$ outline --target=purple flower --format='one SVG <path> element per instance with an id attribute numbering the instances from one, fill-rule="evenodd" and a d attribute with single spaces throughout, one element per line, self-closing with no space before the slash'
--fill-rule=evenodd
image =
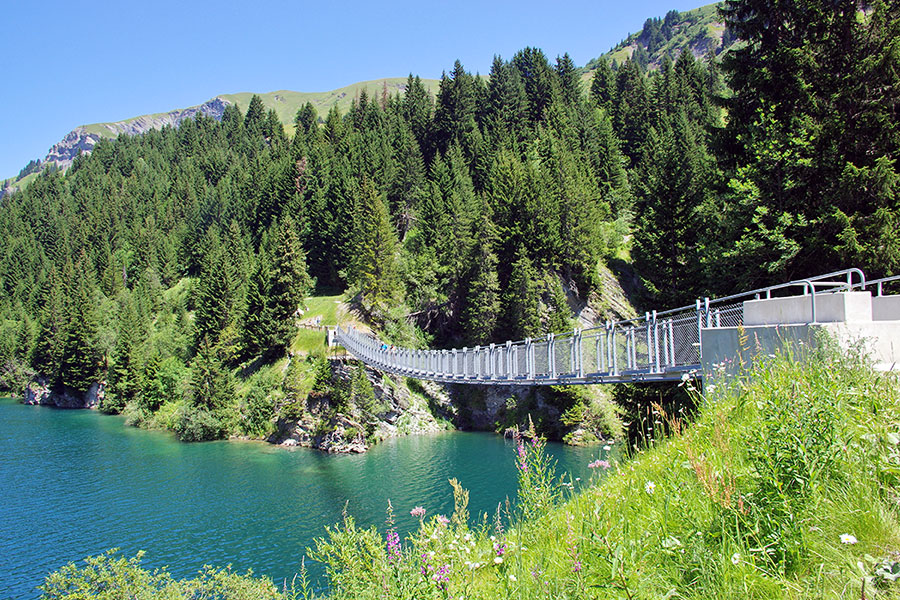
<path id="1" fill-rule="evenodd" d="M 442 526 L 446 526 L 450 521 L 450 519 L 443 515 L 437 515 L 436 518 L 437 522 Z"/>
<path id="2" fill-rule="evenodd" d="M 522 472 L 527 471 L 527 464 L 525 447 L 523 441 L 519 437 L 517 447 L 517 466 Z"/>
<path id="3" fill-rule="evenodd" d="M 450 565 L 446 564 L 439 567 L 435 573 L 431 577 L 437 588 L 441 590 L 446 590 L 447 584 L 449 581 L 449 577 Z"/>
<path id="4" fill-rule="evenodd" d="M 421 519 L 426 515 L 426 509 L 420 506 L 415 506 L 410 512 L 411 516 Z"/>
<path id="5" fill-rule="evenodd" d="M 386 534 L 387 544 L 388 562 L 392 564 L 401 562 L 401 548 L 399 535 L 395 530 L 391 529 Z"/>
<path id="6" fill-rule="evenodd" d="M 507 549 L 507 544 L 503 542 L 495 543 L 494 542 L 493 547 L 497 557 L 502 557 L 505 553 Z"/>

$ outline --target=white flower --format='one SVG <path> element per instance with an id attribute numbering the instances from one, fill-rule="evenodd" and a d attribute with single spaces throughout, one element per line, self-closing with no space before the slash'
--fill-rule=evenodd
<path id="1" fill-rule="evenodd" d="M 498 565 L 502 563 L 503 561 L 502 557 L 497 556 L 497 557 L 494 558 L 494 563 Z"/>
<path id="2" fill-rule="evenodd" d="M 514 575 L 510 574 L 509 577 L 510 581 L 515 582 L 517 581 L 516 577 Z"/>
<path id="3" fill-rule="evenodd" d="M 604 451 L 609 451 L 611 450 L 611 446 L 607 444 L 608 445 L 604 445 L 603 448 Z"/>
<path id="4" fill-rule="evenodd" d="M 645 489 L 646 493 L 651 495 L 654 494 L 656 488 L 656 484 L 652 481 L 648 481 L 645 485 Z"/>
<path id="5" fill-rule="evenodd" d="M 740 563 L 741 559 L 741 555 L 738 553 L 734 553 L 731 558 L 731 562 L 736 566 Z"/>
<path id="6" fill-rule="evenodd" d="M 842 544 L 846 544 L 851 545 L 858 543 L 857 538 L 851 534 L 846 534 L 840 534 L 840 540 Z"/>

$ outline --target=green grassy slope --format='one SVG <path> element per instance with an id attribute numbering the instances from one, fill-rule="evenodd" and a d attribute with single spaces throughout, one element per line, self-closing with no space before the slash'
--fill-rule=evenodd
<path id="1" fill-rule="evenodd" d="M 308 102 L 312 103 L 321 117 L 325 116 L 332 106 L 337 106 L 342 113 L 348 110 L 352 101 L 364 90 L 372 97 L 379 98 L 385 89 L 391 95 L 404 92 L 407 78 L 387 78 L 355 83 L 338 89 L 324 92 L 301 92 L 282 90 L 258 94 L 267 109 L 274 109 L 282 123 L 286 126 L 287 131 L 291 133 L 293 121 L 299 108 Z M 254 92 L 233 93 L 217 96 L 228 102 L 236 104 L 242 112 L 246 111 Z M 95 123 L 83 126 L 87 132 L 107 137 L 115 137 L 106 123 Z M 437 94 L 439 80 L 423 79 L 423 84 L 431 93 Z M 150 118 L 164 116 L 165 112 L 145 116 Z M 139 116 L 124 121 L 129 122 L 143 117 Z"/>
<path id="2" fill-rule="evenodd" d="M 723 52 L 722 41 L 725 27 L 718 14 L 718 2 L 689 11 L 679 13 L 672 37 L 649 55 L 651 68 L 658 67 L 664 56 L 668 55 L 674 60 L 682 50 L 688 48 L 700 55 L 705 54 L 705 44 L 713 44 L 717 53 Z M 621 64 L 631 57 L 639 44 L 647 50 L 647 41 L 640 31 L 630 35 L 608 52 L 588 62 L 585 68 L 586 73 L 591 73 L 601 59 Z"/>
<path id="3" fill-rule="evenodd" d="M 353 100 L 365 89 L 369 97 L 380 98 L 385 88 L 390 96 L 398 92 L 402 94 L 408 78 L 402 78 L 389 78 L 360 82 L 331 91 L 307 93 L 283 90 L 259 94 L 266 108 L 275 110 L 283 124 L 290 130 L 297 112 L 299 108 L 309 102 L 315 107 L 320 117 L 324 118 L 332 106 L 336 106 L 343 114 L 348 110 Z M 254 93 L 244 92 L 233 94 L 224 94 L 218 97 L 233 103 L 245 112 Z M 423 79 L 423 84 L 431 93 L 437 94 L 439 80 Z"/>

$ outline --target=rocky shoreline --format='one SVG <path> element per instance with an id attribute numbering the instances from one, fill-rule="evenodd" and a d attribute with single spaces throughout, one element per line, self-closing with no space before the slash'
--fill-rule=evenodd
<path id="1" fill-rule="evenodd" d="M 307 447 L 330 453 L 364 453 L 373 445 L 390 438 L 433 433 L 452 429 L 503 432 L 517 430 L 529 419 L 558 425 L 562 417 L 559 408 L 552 403 L 548 391 L 522 386 L 466 386 L 409 380 L 382 373 L 355 361 L 340 359 L 330 359 L 331 379 L 326 392 L 312 393 L 294 406 L 282 405 L 276 412 L 275 431 L 261 440 L 282 447 Z M 51 406 L 68 409 L 98 409 L 105 396 L 106 382 L 96 382 L 84 393 L 69 389 L 52 388 L 47 377 L 37 375 L 25 386 L 23 402 L 27 405 Z M 362 373 L 370 388 L 371 399 L 365 408 L 353 402 L 341 403 L 336 391 Z M 594 431 L 591 440 L 609 439 L 603 433 Z"/>

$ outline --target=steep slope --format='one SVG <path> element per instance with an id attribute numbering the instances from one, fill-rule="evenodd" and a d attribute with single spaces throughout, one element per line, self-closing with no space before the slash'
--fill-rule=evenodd
<path id="1" fill-rule="evenodd" d="M 584 69 L 589 72 L 595 69 L 600 60 L 606 60 L 612 63 L 621 64 L 631 57 L 638 61 L 644 68 L 656 69 L 667 56 L 674 61 L 683 50 L 688 49 L 699 59 L 711 52 L 718 55 L 732 46 L 735 41 L 728 33 L 718 14 L 719 3 L 714 3 L 686 12 L 670 11 L 662 18 L 648 18 L 640 32 L 633 33 L 605 54 L 588 62 Z"/>

